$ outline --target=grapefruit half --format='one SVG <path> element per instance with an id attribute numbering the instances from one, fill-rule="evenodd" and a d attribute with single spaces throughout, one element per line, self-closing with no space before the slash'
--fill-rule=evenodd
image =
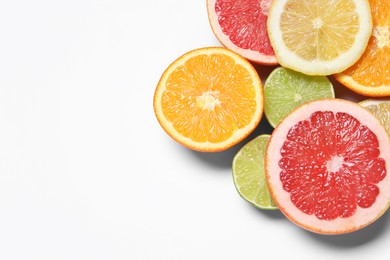
<path id="1" fill-rule="evenodd" d="M 231 0 L 207 0 L 208 18 L 213 32 L 217 38 L 224 46 L 251 61 L 259 64 L 272 65 L 278 64 L 276 57 L 270 42 L 267 30 L 267 23 L 268 13 L 272 0 L 247 0 L 243 1 Z"/>
<path id="2" fill-rule="evenodd" d="M 266 178 L 271 195 L 279 208 L 290 220 L 299 226 L 316 233 L 327 234 L 340 234 L 352 232 L 365 227 L 376 220 L 390 207 L 390 139 L 384 128 L 372 114 L 357 104 L 349 101 L 338 99 L 323 99 L 304 104 L 299 107 L 287 116 L 275 129 L 268 143 L 265 162 Z"/>

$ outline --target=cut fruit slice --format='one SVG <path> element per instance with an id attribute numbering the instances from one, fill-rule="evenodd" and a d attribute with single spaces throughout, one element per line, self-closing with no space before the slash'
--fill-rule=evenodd
<path id="1" fill-rule="evenodd" d="M 270 210 L 278 209 L 270 196 L 267 185 L 264 172 L 264 159 L 267 145 L 270 135 L 260 135 L 243 146 L 235 156 L 233 160 L 232 166 L 233 178 L 236 189 L 242 198 L 259 208 Z"/>
<path id="2" fill-rule="evenodd" d="M 256 128 L 262 116 L 263 108 L 263 96 L 262 83 L 256 70 L 248 61 L 241 56 L 223 47 L 210 47 L 193 50 L 185 54 L 172 63 L 163 74 L 156 89 L 154 97 L 154 110 L 157 118 L 163 129 L 175 140 L 185 146 L 194 150 L 206 152 L 214 152 L 228 149 L 245 138 Z"/>
<path id="3" fill-rule="evenodd" d="M 275 128 L 281 120 L 297 107 L 307 102 L 325 98 L 334 98 L 335 96 L 333 86 L 329 79 L 324 76 L 309 76 L 283 67 L 279 67 L 271 72 L 264 84 L 264 113 L 270 124 Z"/>
<path id="4" fill-rule="evenodd" d="M 281 65 L 309 75 L 328 75 L 343 71 L 355 63 L 362 55 L 367 45 L 372 29 L 372 21 L 370 10 L 370 6 L 367 0 L 273 0 L 270 10 L 267 24 L 268 28 L 269 36 L 277 58 Z"/>
<path id="5" fill-rule="evenodd" d="M 214 34 L 223 45 L 251 61 L 262 64 L 274 65 L 278 63 L 269 40 L 266 23 L 271 0 L 248 0 L 244 1 L 230 0 L 207 0 L 207 5 L 209 21 Z"/>
<path id="6" fill-rule="evenodd" d="M 390 207 L 390 139 L 384 128 L 372 113 L 355 103 L 339 99 L 323 99 L 304 104 L 288 115 L 273 132 L 267 147 L 265 166 L 266 177 L 270 193 L 281 211 L 293 222 L 299 226 L 316 233 L 329 234 L 340 234 L 355 231 L 364 227 L 375 221 Z"/>
<path id="7" fill-rule="evenodd" d="M 380 97 L 390 96 L 390 1 L 386 0 L 369 0 L 371 6 L 373 22 L 373 28 L 372 35 L 367 48 L 365 52 L 359 61 L 342 73 L 335 75 L 336 79 L 348 88 L 357 93 L 365 96 Z"/>
<path id="8" fill-rule="evenodd" d="M 374 114 L 377 118 L 382 124 L 385 128 L 388 134 L 390 135 L 390 98 L 386 99 L 371 99 L 365 100 L 359 103 L 362 106 Z"/>

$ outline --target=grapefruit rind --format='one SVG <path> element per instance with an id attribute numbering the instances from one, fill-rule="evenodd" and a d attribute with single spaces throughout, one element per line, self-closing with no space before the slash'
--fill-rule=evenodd
<path id="1" fill-rule="evenodd" d="M 368 43 L 372 29 L 372 20 L 369 2 L 366 0 L 355 0 L 355 10 L 358 15 L 360 23 L 359 30 L 355 38 L 354 43 L 351 48 L 334 59 L 329 61 L 313 60 L 305 60 L 292 51 L 285 45 L 282 34 L 280 17 L 284 11 L 284 7 L 289 0 L 273 0 L 269 13 L 267 25 L 270 40 L 275 52 L 277 59 L 282 66 L 310 75 L 329 75 L 341 72 L 354 64 L 363 54 Z M 327 10 L 320 10 L 323 12 Z"/>
<path id="2" fill-rule="evenodd" d="M 277 65 L 278 63 L 275 55 L 267 55 L 263 54 L 258 51 L 254 51 L 249 49 L 244 49 L 239 47 L 230 40 L 228 35 L 223 32 L 221 27 L 218 22 L 218 18 L 215 10 L 215 6 L 216 0 L 207 0 L 207 8 L 209 23 L 213 32 L 213 33 L 220 43 L 225 47 L 233 51 L 242 56 L 246 59 L 252 62 L 265 65 Z"/>
<path id="3" fill-rule="evenodd" d="M 205 152 L 220 152 L 232 147 L 247 137 L 254 130 L 261 120 L 263 112 L 263 99 L 262 82 L 255 68 L 246 60 L 238 54 L 223 47 L 205 47 L 203 48 L 195 49 L 188 52 L 178 58 L 167 67 L 160 79 L 156 88 L 153 101 L 154 112 L 159 123 L 166 133 L 177 142 L 186 147 L 196 151 Z M 250 123 L 241 129 L 237 129 L 231 137 L 224 141 L 216 143 L 208 142 L 197 142 L 189 138 L 182 135 L 174 128 L 172 123 L 165 117 L 162 107 L 162 96 L 166 88 L 166 82 L 171 73 L 179 66 L 183 64 L 192 57 L 203 54 L 216 54 L 214 53 L 224 54 L 233 58 L 234 58 L 235 62 L 245 68 L 250 73 L 253 84 L 256 90 L 256 95 L 255 99 L 257 106 L 254 114 Z"/>
<path id="4" fill-rule="evenodd" d="M 279 124 L 272 134 L 269 142 L 267 148 L 265 167 L 266 176 L 270 193 L 278 207 L 288 219 L 297 225 L 312 232 L 323 234 L 341 234 L 353 232 L 367 226 L 376 220 L 387 211 L 390 205 L 390 138 L 381 124 L 371 113 L 353 102 L 339 99 L 323 99 L 304 104 L 296 109 Z M 281 169 L 278 164 L 282 157 L 280 153 L 283 143 L 290 128 L 302 120 L 308 119 L 311 114 L 318 111 L 346 112 L 357 119 L 364 124 L 375 133 L 379 141 L 380 156 L 385 160 L 387 169 L 387 175 L 383 180 L 376 184 L 380 192 L 374 204 L 370 207 L 365 209 L 358 207 L 354 215 L 347 218 L 337 218 L 331 221 L 323 220 L 318 219 L 315 215 L 309 215 L 304 213 L 293 204 L 290 198 L 290 193 L 284 190 L 279 176 Z"/>

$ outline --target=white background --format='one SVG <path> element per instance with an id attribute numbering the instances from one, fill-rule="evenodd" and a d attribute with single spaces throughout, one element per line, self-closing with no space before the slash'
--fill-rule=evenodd
<path id="1" fill-rule="evenodd" d="M 189 50 L 201 47 L 220 45 L 213 34 L 208 22 L 205 0 L 166 0 L 162 1 L 108 0 L 0 0 L 0 259 L 142 259 L 262 259 L 271 257 L 279 259 L 390 259 L 390 236 L 389 213 L 367 228 L 352 234 L 339 236 L 322 236 L 300 229 L 287 220 L 279 211 L 265 212 L 254 208 L 237 194 L 231 178 L 231 160 L 241 145 L 258 134 L 271 131 L 264 123 L 245 142 L 225 152 L 212 154 L 203 154 L 186 149 L 169 138 L 158 124 L 153 111 L 153 96 L 156 85 L 164 69 L 175 59 Z M 336 85 L 337 96 L 357 100 L 361 98 Z M 258 66 L 260 74 L 264 78 L 273 68 Z"/>

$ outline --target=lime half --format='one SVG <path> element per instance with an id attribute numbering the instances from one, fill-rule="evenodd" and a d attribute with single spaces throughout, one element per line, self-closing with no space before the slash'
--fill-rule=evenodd
<path id="1" fill-rule="evenodd" d="M 324 98 L 334 98 L 335 96 L 333 86 L 329 79 L 325 76 L 309 76 L 293 70 L 282 67 L 278 67 L 271 72 L 264 85 L 264 112 L 267 119 L 272 126 L 276 127 L 285 116 L 286 116 L 293 110 L 304 103 Z"/>
<path id="2" fill-rule="evenodd" d="M 359 104 L 374 114 L 376 118 L 380 121 L 385 128 L 388 134 L 390 135 L 390 98 L 386 98 L 388 99 L 368 99 L 360 102 Z"/>
<path id="3" fill-rule="evenodd" d="M 266 152 L 266 148 L 270 135 L 260 135 L 246 144 L 238 151 L 233 160 L 232 168 L 234 184 L 240 196 L 257 207 L 263 209 L 272 210 L 277 209 L 277 207 L 270 195 L 265 177 L 264 168 L 264 157 Z"/>

